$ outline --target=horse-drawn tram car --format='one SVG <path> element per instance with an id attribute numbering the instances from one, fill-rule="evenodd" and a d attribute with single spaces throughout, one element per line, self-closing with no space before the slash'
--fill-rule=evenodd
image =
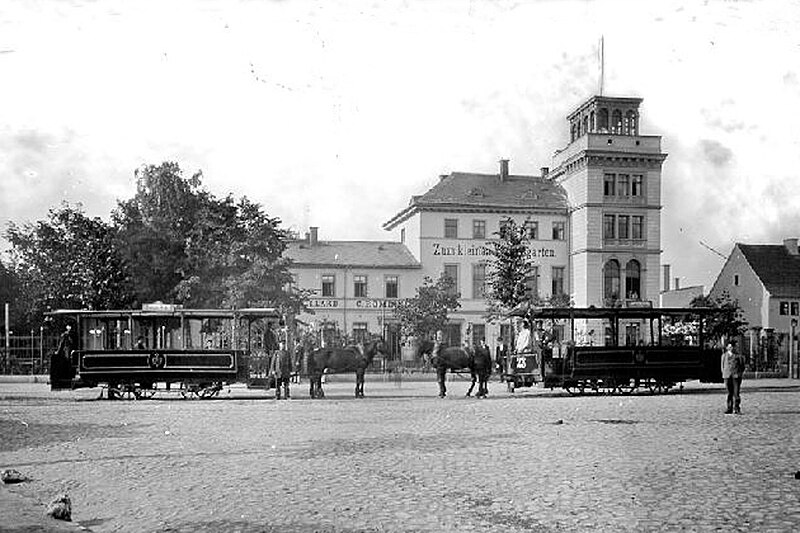
<path id="1" fill-rule="evenodd" d="M 708 308 L 652 308 L 648 307 L 580 308 L 539 308 L 523 305 L 510 313 L 534 326 L 533 345 L 527 352 L 510 355 L 504 374 L 510 390 L 539 383 L 548 388 L 562 388 L 571 394 L 598 393 L 630 394 L 638 389 L 648 389 L 651 393 L 666 392 L 677 384 L 692 380 L 704 382 L 722 382 L 719 362 L 720 350 L 711 348 L 706 333 L 708 319 L 719 311 Z"/>
<path id="2" fill-rule="evenodd" d="M 58 310 L 48 314 L 54 323 L 65 326 L 57 351 L 52 356 L 50 381 L 52 390 L 60 390 L 102 386 L 106 388 L 108 399 L 139 399 L 151 397 L 161 390 L 179 391 L 184 397 L 210 398 L 216 396 L 225 385 L 244 383 L 250 388 L 270 388 L 268 377 L 269 357 L 278 346 L 281 318 L 277 310 L 269 308 L 235 309 L 186 309 L 170 304 L 145 304 L 141 310 Z"/>

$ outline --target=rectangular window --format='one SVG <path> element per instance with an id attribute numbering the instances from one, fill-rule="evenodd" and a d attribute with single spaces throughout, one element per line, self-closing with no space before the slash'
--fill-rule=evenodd
<path id="1" fill-rule="evenodd" d="M 528 278 L 526 280 L 526 285 L 528 292 L 529 297 L 534 298 L 539 296 L 539 266 L 532 266 L 530 270 Z"/>
<path id="2" fill-rule="evenodd" d="M 507 230 L 510 225 L 510 220 L 505 219 L 500 221 L 499 226 L 499 235 L 502 239 L 505 235 Z"/>
<path id="3" fill-rule="evenodd" d="M 604 196 L 615 196 L 616 192 L 615 193 L 616 187 L 615 188 L 616 181 L 616 174 L 604 174 Z"/>
<path id="4" fill-rule="evenodd" d="M 322 275 L 322 297 L 335 297 L 335 275 Z"/>
<path id="5" fill-rule="evenodd" d="M 473 220 L 473 239 L 486 239 L 486 220 Z"/>
<path id="6" fill-rule="evenodd" d="M 644 239 L 643 230 L 644 221 L 642 216 L 632 216 L 631 233 L 631 238 L 635 240 L 640 240 Z"/>
<path id="7" fill-rule="evenodd" d="M 564 289 L 564 281 L 565 267 L 552 267 L 552 295 L 561 295 L 565 293 Z"/>
<path id="8" fill-rule="evenodd" d="M 458 238 L 458 219 L 444 219 L 444 238 L 454 239 Z"/>
<path id="9" fill-rule="evenodd" d="M 735 274 L 733 277 L 733 282 L 734 286 L 738 286 L 739 284 L 739 279 L 740 279 L 738 274 Z"/>
<path id="10" fill-rule="evenodd" d="M 367 297 L 367 275 L 353 275 L 354 291 L 354 297 L 359 298 L 363 298 Z"/>
<path id="11" fill-rule="evenodd" d="M 781 301 L 779 307 L 779 314 L 782 315 L 788 315 L 789 313 L 789 302 L 785 302 Z"/>
<path id="12" fill-rule="evenodd" d="M 619 215 L 617 220 L 618 238 L 621 239 L 628 239 L 630 234 L 629 230 L 630 220 L 629 215 Z"/>
<path id="13" fill-rule="evenodd" d="M 609 215 L 607 214 L 603 216 L 603 239 L 614 239 L 616 235 L 615 230 L 615 215 Z"/>
<path id="14" fill-rule="evenodd" d="M 398 276 L 394 275 L 386 275 L 385 278 L 385 298 L 398 298 L 399 291 L 398 288 Z"/>
<path id="15" fill-rule="evenodd" d="M 479 346 L 481 340 L 486 340 L 486 328 L 485 324 L 480 324 L 475 323 L 471 324 L 472 330 L 472 346 L 475 347 Z"/>
<path id="16" fill-rule="evenodd" d="M 405 228 L 401 228 L 400 237 L 400 242 L 405 244 L 406 230 Z"/>
<path id="17" fill-rule="evenodd" d="M 354 322 L 353 326 L 352 334 L 354 343 L 361 343 L 366 342 L 368 335 L 367 323 L 363 322 Z"/>
<path id="18" fill-rule="evenodd" d="M 539 236 L 538 227 L 538 221 L 526 220 L 525 225 L 527 238 L 530 240 L 538 240 Z"/>
<path id="19" fill-rule="evenodd" d="M 643 195 L 643 175 L 633 175 L 631 183 L 631 196 L 638 197 Z"/>
<path id="20" fill-rule="evenodd" d="M 627 174 L 620 174 L 618 177 L 618 191 L 617 189 L 618 196 L 625 197 L 630 196 L 630 176 Z"/>
<path id="21" fill-rule="evenodd" d="M 480 299 L 485 297 L 486 291 L 486 263 L 477 263 L 472 266 L 473 274 L 473 281 L 472 294 L 474 299 Z"/>
<path id="22" fill-rule="evenodd" d="M 794 316 L 798 316 L 799 313 L 800 315 L 800 303 L 796 302 L 791 302 L 791 315 Z"/>
<path id="23" fill-rule="evenodd" d="M 552 223 L 552 240 L 565 240 L 565 222 L 561 221 L 557 221 Z"/>
<path id="24" fill-rule="evenodd" d="M 444 275 L 449 278 L 453 281 L 453 285 L 451 291 L 453 293 L 459 293 L 458 287 L 459 269 L 458 270 L 459 264 L 444 264 Z"/>

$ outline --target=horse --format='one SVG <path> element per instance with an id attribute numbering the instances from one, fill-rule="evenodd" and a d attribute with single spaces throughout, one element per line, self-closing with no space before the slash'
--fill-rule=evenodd
<path id="1" fill-rule="evenodd" d="M 471 384 L 466 394 L 467 398 L 471 395 L 477 381 L 479 386 L 475 397 L 484 398 L 488 395 L 488 382 L 492 368 L 492 361 L 490 352 L 488 348 L 465 349 L 460 347 L 442 347 L 437 355 L 432 354 L 434 342 L 429 340 L 421 341 L 418 351 L 418 355 L 431 355 L 431 365 L 436 369 L 439 388 L 439 397 L 443 399 L 446 395 L 445 377 L 448 370 L 457 371 L 468 369 L 472 379 Z"/>
<path id="2" fill-rule="evenodd" d="M 322 388 L 322 376 L 326 371 L 331 373 L 348 372 L 354 371 L 356 375 L 355 398 L 364 398 L 364 377 L 366 368 L 371 364 L 374 357 L 377 353 L 385 355 L 386 349 L 383 339 L 378 339 L 363 344 L 346 346 L 342 348 L 319 348 L 309 353 L 307 359 L 308 367 L 307 371 L 310 379 L 310 398 L 324 398 L 324 392 Z"/>

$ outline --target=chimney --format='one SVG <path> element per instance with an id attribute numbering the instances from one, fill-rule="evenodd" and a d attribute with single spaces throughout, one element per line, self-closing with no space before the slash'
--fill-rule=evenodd
<path id="1" fill-rule="evenodd" d="M 791 239 L 784 239 L 783 243 L 785 247 L 790 255 L 798 255 L 799 251 L 798 250 L 798 238 L 793 238 Z"/>
<path id="2" fill-rule="evenodd" d="M 509 160 L 505 159 L 502 159 L 499 161 L 500 165 L 500 171 L 499 178 L 501 182 L 505 182 L 508 178 L 509 174 Z"/>
<path id="3" fill-rule="evenodd" d="M 674 290 L 676 290 L 676 291 L 680 289 L 680 282 L 678 277 L 675 277 L 674 280 Z"/>
<path id="4" fill-rule="evenodd" d="M 666 265 L 662 265 L 663 273 L 663 291 L 666 292 L 670 290 L 671 268 L 669 264 L 664 264 Z"/>
<path id="5" fill-rule="evenodd" d="M 549 167 L 541 167 L 541 177 L 546 179 L 549 173 Z"/>
<path id="6" fill-rule="evenodd" d="M 309 228 L 310 232 L 310 237 L 309 244 L 313 246 L 317 244 L 318 242 L 318 227 L 311 227 Z"/>

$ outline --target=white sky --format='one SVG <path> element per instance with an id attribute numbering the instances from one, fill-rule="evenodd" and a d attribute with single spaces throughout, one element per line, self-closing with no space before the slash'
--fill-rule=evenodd
<path id="1" fill-rule="evenodd" d="M 308 2 L 304 1 L 90 2 L 6 0 L 0 6 L 0 224 L 39 220 L 63 199 L 82 203 L 89 214 L 107 219 L 117 200 L 134 195 L 134 169 L 143 164 L 177 160 L 188 175 L 202 169 L 206 186 L 217 195 L 247 195 L 298 232 L 319 225 L 321 239 L 392 239 L 380 225 L 435 183 L 439 174 L 454 171 L 496 172 L 498 158 L 511 158 L 511 173 L 536 174 L 568 140 L 566 115 L 599 88 L 598 41 L 605 35 L 607 96 L 642 96 L 642 133 L 660 135 L 668 157 L 663 170 L 662 263 L 669 263 L 683 285 L 712 284 L 724 260 L 702 246 L 700 240 L 727 255 L 735 242 L 774 243 L 800 234 L 800 126 L 800 6 L 792 1 L 631 2 L 503 1 Z"/>

